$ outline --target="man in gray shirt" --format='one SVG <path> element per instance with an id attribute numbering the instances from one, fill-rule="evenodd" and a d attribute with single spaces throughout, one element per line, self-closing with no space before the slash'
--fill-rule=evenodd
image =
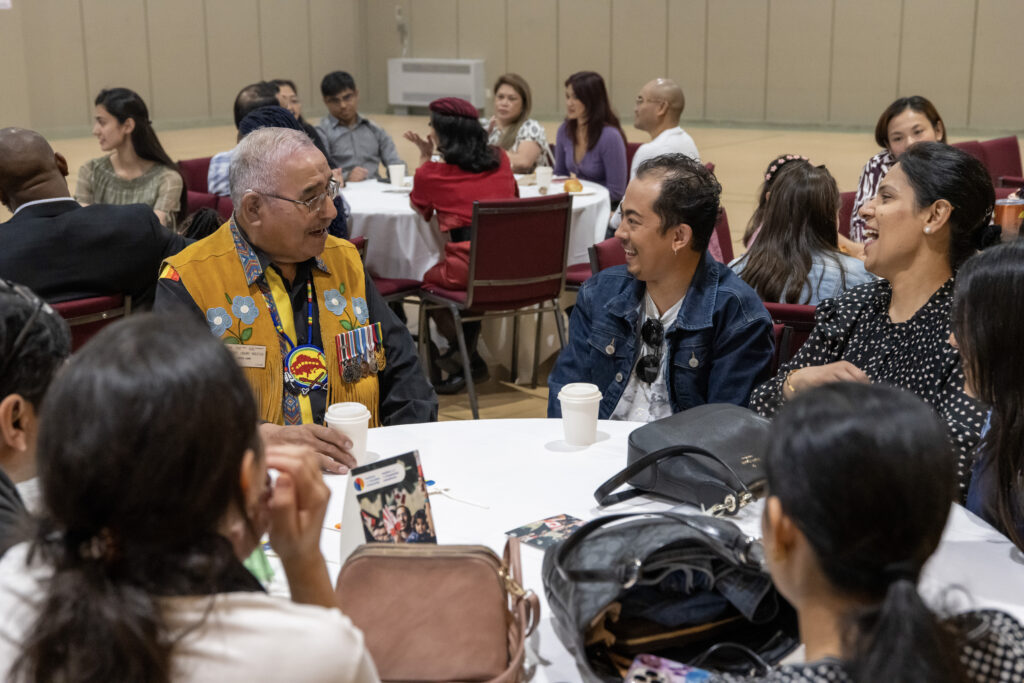
<path id="1" fill-rule="evenodd" d="M 358 114 L 358 91 L 351 75 L 343 71 L 335 71 L 326 75 L 321 82 L 321 90 L 329 115 L 321 119 L 316 128 L 330 154 L 329 162 L 332 168 L 341 168 L 346 182 L 358 182 L 370 177 L 381 179 L 380 165 L 403 164 L 389 135 L 381 128 Z"/>

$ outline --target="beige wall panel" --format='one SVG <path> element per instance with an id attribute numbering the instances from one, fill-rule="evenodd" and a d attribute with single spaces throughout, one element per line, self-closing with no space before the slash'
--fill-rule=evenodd
<path id="1" fill-rule="evenodd" d="M 459 0 L 458 5 L 458 57 L 465 59 L 483 59 L 485 63 L 485 85 L 489 90 L 498 76 L 507 71 L 506 66 L 506 0 Z M 486 112 L 492 113 L 492 102 L 488 102 Z M 514 4 L 518 0 L 511 0 Z"/>
<path id="2" fill-rule="evenodd" d="M 92 116 L 92 102 L 96 93 L 90 93 L 87 86 L 82 27 L 81 6 L 77 0 L 34 0 L 17 4 L 22 9 L 22 28 L 25 45 L 30 46 L 31 58 L 25 60 L 29 106 L 33 128 L 49 134 L 73 131 L 77 134 L 88 130 Z"/>
<path id="3" fill-rule="evenodd" d="M 145 4 L 140 2 L 116 3 L 105 0 L 82 0 L 82 28 L 85 41 L 88 93 L 93 99 L 102 88 L 117 87 L 127 87 L 137 92 L 148 105 L 152 100 Z"/>
<path id="4" fill-rule="evenodd" d="M 830 122 L 842 124 L 873 127 L 878 116 L 897 94 L 899 44 L 901 29 L 901 3 L 893 0 L 835 0 L 835 11 L 833 24 L 832 83 L 830 97 Z M 938 60 L 941 49 L 928 51 L 928 57 Z"/>
<path id="5" fill-rule="evenodd" d="M 320 92 L 320 82 L 327 73 L 337 70 L 349 71 L 361 89 L 366 78 L 366 71 L 363 57 L 366 43 L 363 33 L 362 16 L 358 0 L 310 0 L 310 45 L 312 60 L 311 89 L 299 92 L 303 102 L 303 117 L 315 123 L 319 117 L 327 114 Z"/>
<path id="6" fill-rule="evenodd" d="M 208 69 L 204 47 L 205 23 L 203 0 L 146 0 L 152 83 L 152 95 L 148 103 L 152 119 L 160 121 L 207 120 L 211 115 L 209 94 Z"/>
<path id="7" fill-rule="evenodd" d="M 13 3 L 12 9 L 0 13 L 0 64 L 6 65 L 0 71 L 0 92 L 5 93 L 0 99 L 0 128 L 11 126 L 24 127 L 31 127 L 31 120 L 28 96 L 28 83 L 25 65 L 25 56 L 21 6 Z"/>
<path id="8" fill-rule="evenodd" d="M 261 50 L 262 77 L 267 80 L 278 78 L 286 78 L 294 80 L 301 92 L 310 92 L 312 85 L 310 57 L 309 16 L 307 0 L 292 0 L 288 3 L 277 0 L 260 0 L 259 6 L 260 28 L 259 42 Z"/>
<path id="9" fill-rule="evenodd" d="M 768 4 L 767 0 L 715 0 L 708 4 L 706 117 L 714 120 L 759 121 L 764 119 Z"/>
<path id="10" fill-rule="evenodd" d="M 366 66 L 366 83 L 357 82 L 360 92 L 360 109 L 369 112 L 384 112 L 387 108 L 387 59 L 401 57 L 401 44 L 396 27 L 396 18 L 395 5 L 401 5 L 405 22 L 411 34 L 419 30 L 411 21 L 411 1 L 381 2 L 377 0 L 363 0 L 361 7 L 365 13 L 366 31 L 366 48 L 364 57 Z M 418 57 L 413 47 L 411 38 L 409 57 Z"/>
<path id="11" fill-rule="evenodd" d="M 518 73 L 530 84 L 533 97 L 533 113 L 536 118 L 556 118 L 561 108 L 563 78 L 558 70 L 557 49 L 557 5 L 549 0 L 509 0 L 507 7 L 507 70 Z"/>
<path id="12" fill-rule="evenodd" d="M 207 50 L 209 58 L 209 71 L 212 117 L 216 120 L 233 121 L 233 102 L 239 90 L 245 86 L 261 79 L 260 22 L 258 0 L 205 0 Z"/>
<path id="13" fill-rule="evenodd" d="M 771 0 L 769 12 L 768 56 L 766 86 L 766 120 L 776 122 L 809 123 L 826 121 L 828 117 L 830 64 L 832 28 L 832 3 L 819 0 Z"/>
<path id="14" fill-rule="evenodd" d="M 904 0 L 898 96 L 917 94 L 925 96 L 934 103 L 948 126 L 961 128 L 966 125 L 968 112 L 975 9 L 975 0 L 946 0 L 940 4 L 932 0 Z M 936 58 L 941 54 L 941 68 L 936 68 Z"/>
<path id="15" fill-rule="evenodd" d="M 458 58 L 458 16 L 456 0 L 415 0 L 411 5 L 411 50 L 410 57 L 419 58 Z"/>
<path id="16" fill-rule="evenodd" d="M 609 84 L 613 106 L 625 129 L 632 124 L 635 96 L 644 84 L 654 78 L 665 76 L 667 67 L 667 0 L 612 0 L 611 76 Z"/>
<path id="17" fill-rule="evenodd" d="M 1024 72 L 1017 57 L 1021 47 L 1019 27 L 1024 25 L 1024 4 L 1018 0 L 987 0 L 979 3 L 976 33 L 971 105 L 969 112 L 969 126 L 981 128 L 1021 130 L 1024 126 L 1024 101 L 1019 94 L 1024 86 Z"/>
<path id="18" fill-rule="evenodd" d="M 602 75 L 607 83 L 611 70 L 611 0 L 558 0 L 558 77 L 557 82 L 560 92 L 564 92 L 563 84 L 566 78 L 577 71 L 594 71 Z M 559 113 L 564 114 L 564 96 L 559 101 Z"/>
<path id="19" fill-rule="evenodd" d="M 683 88 L 686 100 L 686 107 L 682 119 L 698 120 L 705 117 L 705 105 L 704 90 L 706 73 L 705 66 L 707 0 L 668 0 L 668 15 L 667 74 Z"/>

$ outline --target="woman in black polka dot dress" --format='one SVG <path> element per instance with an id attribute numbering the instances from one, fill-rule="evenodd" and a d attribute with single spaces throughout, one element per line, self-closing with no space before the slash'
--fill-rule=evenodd
<path id="1" fill-rule="evenodd" d="M 958 267 L 975 251 L 973 236 L 987 225 L 995 195 L 986 168 L 972 156 L 942 143 L 925 142 L 912 145 L 883 179 L 877 195 L 860 210 L 866 221 L 865 263 L 867 270 L 885 279 L 850 289 L 838 298 L 823 301 L 817 308 L 815 329 L 799 352 L 779 369 L 777 376 L 753 390 L 750 406 L 763 415 L 772 416 L 785 400 L 809 388 L 835 381 L 882 382 L 906 389 L 928 402 L 944 419 L 957 454 L 962 498 L 970 469 L 970 458 L 984 421 L 983 409 L 964 393 L 960 354 L 949 345 L 953 277 Z"/>
<path id="2" fill-rule="evenodd" d="M 879 385 L 835 383 L 807 390 L 787 404 L 776 418 L 765 459 L 769 496 L 765 502 L 762 524 L 764 552 L 774 584 L 797 611 L 806 663 L 780 666 L 758 679 L 723 676 L 726 681 L 777 683 L 868 682 L 989 683 L 1024 680 L 1024 627 L 1008 613 L 984 608 L 943 619 L 927 606 L 916 589 L 921 570 L 940 542 L 956 489 L 954 464 L 944 426 L 931 409 L 910 393 Z"/>

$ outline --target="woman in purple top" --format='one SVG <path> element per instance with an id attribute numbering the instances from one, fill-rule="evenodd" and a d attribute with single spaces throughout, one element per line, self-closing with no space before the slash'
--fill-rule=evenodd
<path id="1" fill-rule="evenodd" d="M 598 183 L 608 188 L 613 210 L 623 196 L 628 178 L 625 143 L 626 139 L 617 117 L 611 108 L 603 78 L 595 72 L 583 71 L 572 74 L 565 82 L 566 118 L 557 133 L 554 174 L 561 175 L 575 173 L 578 178 Z"/>

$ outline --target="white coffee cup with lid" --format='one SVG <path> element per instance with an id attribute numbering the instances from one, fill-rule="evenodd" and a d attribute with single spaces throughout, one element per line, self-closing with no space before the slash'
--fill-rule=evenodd
<path id="1" fill-rule="evenodd" d="M 356 460 L 357 466 L 368 464 L 366 455 L 368 424 L 371 415 L 369 410 L 362 404 L 357 402 L 346 402 L 329 405 L 325 415 L 325 425 L 348 437 L 352 441 L 351 453 Z"/>
<path id="2" fill-rule="evenodd" d="M 571 383 L 563 386 L 558 395 L 561 407 L 565 440 L 569 445 L 587 446 L 596 442 L 596 432 L 599 410 L 602 394 L 596 385 L 588 383 Z"/>

